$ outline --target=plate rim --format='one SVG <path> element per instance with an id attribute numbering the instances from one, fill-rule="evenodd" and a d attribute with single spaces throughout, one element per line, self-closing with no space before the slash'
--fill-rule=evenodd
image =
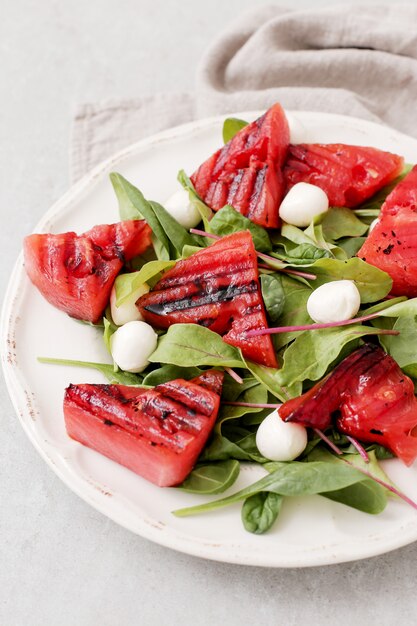
<path id="1" fill-rule="evenodd" d="M 112 509 L 106 510 L 104 496 L 97 490 L 85 489 L 85 485 L 73 480 L 73 474 L 52 459 L 37 437 L 31 425 L 30 410 L 24 393 L 31 389 L 25 389 L 16 372 L 14 362 L 10 361 L 12 334 L 17 320 L 13 316 L 13 307 L 18 296 L 16 292 L 21 280 L 25 277 L 22 252 L 19 253 L 9 279 L 2 308 L 0 324 L 1 360 L 7 389 L 14 409 L 25 433 L 39 454 L 64 484 L 91 506 L 119 525 L 144 538 L 169 548 L 191 555 L 222 562 L 268 567 L 308 567 L 335 564 L 380 555 L 417 541 L 417 519 L 411 532 L 404 532 L 388 541 L 386 537 L 375 536 L 373 542 L 364 553 L 363 548 L 342 555 L 333 551 L 331 545 L 323 545 L 319 550 L 315 548 L 280 559 L 275 552 L 266 557 L 264 551 L 241 551 L 240 545 L 231 546 L 195 538 L 168 526 L 162 526 L 138 517 L 135 526 L 117 516 Z M 50 220 L 60 215 L 65 208 L 71 211 L 71 205 L 99 178 L 112 167 L 150 147 L 205 128 L 222 123 L 227 116 L 254 118 L 264 111 L 244 111 L 208 117 L 170 128 L 140 140 L 120 150 L 96 166 L 68 189 L 43 215 L 34 228 L 33 232 L 42 232 Z M 285 110 L 289 114 L 313 117 L 319 120 L 332 118 L 335 122 L 371 127 L 376 131 L 382 128 L 386 131 L 391 131 L 400 139 L 415 142 L 417 147 L 417 140 L 387 126 L 359 118 L 330 113 Z"/>

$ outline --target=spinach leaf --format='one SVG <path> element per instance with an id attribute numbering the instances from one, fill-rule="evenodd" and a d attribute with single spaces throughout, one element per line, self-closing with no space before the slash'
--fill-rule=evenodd
<path id="1" fill-rule="evenodd" d="M 297 382 L 287 387 L 282 384 L 282 379 L 281 370 L 267 367 L 250 361 L 246 361 L 246 365 L 249 370 L 258 381 L 267 388 L 270 393 L 271 393 L 283 402 L 291 398 L 301 395 L 302 391 L 302 387 L 301 383 Z"/>
<path id="2" fill-rule="evenodd" d="M 184 259 L 188 258 L 192 255 L 204 249 L 204 248 L 198 246 L 194 246 L 186 245 L 182 250 L 182 259 Z"/>
<path id="3" fill-rule="evenodd" d="M 254 245 L 257 251 L 263 252 L 267 252 L 271 250 L 272 244 L 269 236 L 266 230 L 249 219 L 237 211 L 231 205 L 226 205 L 216 213 L 209 223 L 209 232 L 221 236 L 228 235 L 240 231 L 249 230 L 252 236 Z"/>
<path id="4" fill-rule="evenodd" d="M 223 404 L 220 409 L 218 419 L 214 429 L 220 433 L 223 423 L 229 420 L 240 418 L 240 417 L 250 413 L 259 413 L 264 409 L 257 407 L 252 407 L 232 406 Z M 246 389 L 243 389 L 236 399 L 236 401 L 254 404 L 264 404 L 268 402 L 268 391 L 262 384 L 255 384 Z"/>
<path id="5" fill-rule="evenodd" d="M 354 257 L 358 252 L 366 240 L 366 237 L 349 237 L 338 240 L 338 246 L 345 252 L 347 259 Z"/>
<path id="6" fill-rule="evenodd" d="M 237 118 L 226 118 L 223 124 L 223 130 L 222 132 L 223 140 L 225 144 L 231 140 L 241 129 L 248 125 L 248 122 Z"/>
<path id="7" fill-rule="evenodd" d="M 345 346 L 351 343 L 355 345 L 362 336 L 378 334 L 381 330 L 356 324 L 349 326 L 316 330 L 299 333 L 297 338 L 287 349 L 284 354 L 284 361 L 282 369 L 277 371 L 277 378 L 282 386 L 290 386 L 295 383 L 307 380 L 315 381 L 323 377 L 331 366 L 335 363 Z"/>
<path id="8" fill-rule="evenodd" d="M 38 357 L 38 361 L 42 363 L 63 365 L 86 368 L 95 369 L 100 372 L 112 383 L 143 387 L 143 377 L 139 374 L 135 374 L 119 370 L 115 371 L 113 364 L 106 364 L 73 360 L 42 357 Z"/>
<path id="9" fill-rule="evenodd" d="M 411 299 L 403 300 L 385 308 L 380 312 L 380 316 L 385 317 L 413 317 L 417 316 L 417 298 L 413 298 Z"/>
<path id="10" fill-rule="evenodd" d="M 164 365 L 157 369 L 156 369 L 145 375 L 143 382 L 144 385 L 153 386 L 151 387 L 179 378 L 189 380 L 198 376 L 204 371 L 197 367 L 181 367 L 173 365 Z"/>
<path id="11" fill-rule="evenodd" d="M 370 479 L 366 479 L 353 485 L 341 489 L 328 492 L 323 495 L 327 498 L 369 514 L 379 514 L 385 509 L 387 502 L 387 497 L 383 488 L 376 482 Z"/>
<path id="12" fill-rule="evenodd" d="M 255 441 L 256 437 L 255 433 L 251 433 L 234 441 L 216 431 L 208 444 L 200 456 L 199 462 L 203 463 L 206 462 L 221 461 L 231 459 L 261 463 L 266 462 L 257 449 Z"/>
<path id="13" fill-rule="evenodd" d="M 263 300 L 269 319 L 272 323 L 276 323 L 283 312 L 285 304 L 285 293 L 280 276 L 276 274 L 264 274 L 260 276 L 260 282 Z"/>
<path id="14" fill-rule="evenodd" d="M 394 336 L 385 335 L 380 337 L 380 342 L 384 347 L 388 353 L 398 364 L 402 368 L 412 365 L 417 363 L 417 321 L 415 316 L 409 316 L 407 317 L 399 317 L 395 322 L 393 326 L 393 330 L 398 330 L 401 334 Z"/>
<path id="15" fill-rule="evenodd" d="M 321 221 L 322 231 L 325 238 L 329 240 L 336 240 L 345 237 L 355 237 L 363 235 L 368 231 L 368 225 L 360 221 L 352 211 L 351 209 L 344 207 L 331 207 L 324 215 Z"/>
<path id="16" fill-rule="evenodd" d="M 290 265 L 307 267 L 313 264 L 317 260 L 321 258 L 329 258 L 332 256 L 330 252 L 312 244 L 304 243 L 291 247 L 286 245 L 286 251 L 283 253 L 276 249 L 272 254 L 273 256 Z"/>
<path id="17" fill-rule="evenodd" d="M 236 348 L 224 342 L 220 336 L 206 328 L 195 324 L 174 324 L 169 328 L 167 333 L 160 337 L 156 351 L 149 357 L 150 361 L 156 363 L 166 363 L 185 367 L 194 366 L 244 367 L 244 364 Z"/>
<path id="18" fill-rule="evenodd" d="M 251 496 L 244 501 L 241 514 L 243 524 L 245 529 L 250 532 L 256 534 L 261 534 L 270 529 L 276 520 L 280 512 L 283 500 L 282 496 L 272 492 L 260 492 Z"/>
<path id="19" fill-rule="evenodd" d="M 204 465 L 199 465 L 192 471 L 178 488 L 191 493 L 206 494 L 206 495 L 213 494 L 222 493 L 231 486 L 236 480 L 240 471 L 240 463 L 236 460 L 228 460 Z"/>
<path id="20" fill-rule="evenodd" d="M 214 214 L 210 207 L 207 206 L 199 196 L 196 191 L 190 179 L 187 175 L 184 170 L 180 170 L 178 174 L 177 179 L 184 189 L 188 191 L 190 203 L 196 208 L 200 215 L 203 221 L 206 231 L 210 221 Z"/>
<path id="21" fill-rule="evenodd" d="M 334 259 L 321 259 L 315 262 L 311 267 L 311 272 L 317 276 L 317 280 L 313 281 L 314 289 L 330 281 L 346 279 L 354 281 L 361 295 L 361 302 L 366 303 L 380 300 L 386 296 L 390 291 L 392 287 L 392 280 L 388 274 L 358 258 L 352 258 L 345 261 Z"/>
<path id="22" fill-rule="evenodd" d="M 141 192 L 118 173 L 111 173 L 110 178 L 119 201 L 119 210 L 122 219 L 145 219 L 151 228 L 154 236 L 159 243 L 155 248 L 158 258 L 166 260 L 181 257 L 182 250 L 185 245 L 205 245 L 203 238 L 192 235 L 171 216 L 159 203 L 146 200 Z"/>
<path id="23" fill-rule="evenodd" d="M 176 261 L 160 260 L 155 260 L 147 263 L 138 271 L 119 275 L 116 279 L 115 283 L 116 299 L 116 306 L 119 307 L 129 299 L 132 293 L 138 289 L 141 284 L 146 283 L 153 278 L 158 276 L 163 271 L 171 268 L 175 265 Z"/>
<path id="24" fill-rule="evenodd" d="M 282 326 L 296 325 L 298 326 L 313 323 L 306 309 L 307 301 L 312 292 L 311 287 L 282 274 L 281 276 L 281 284 L 284 292 L 285 298 L 282 312 L 277 321 L 277 325 Z M 273 335 L 274 348 L 279 349 L 285 346 L 293 340 L 300 333 L 294 332 L 290 333 L 286 332 L 281 334 Z"/>
<path id="25" fill-rule="evenodd" d="M 298 496 L 320 494 L 337 491 L 358 482 L 362 482 L 364 478 L 362 473 L 348 465 L 322 461 L 306 463 L 296 461 L 288 463 L 282 463 L 276 470 L 249 486 L 228 497 L 203 504 L 172 511 L 174 515 L 181 517 L 208 512 L 234 503 L 264 491 L 271 492 L 283 496 Z"/>

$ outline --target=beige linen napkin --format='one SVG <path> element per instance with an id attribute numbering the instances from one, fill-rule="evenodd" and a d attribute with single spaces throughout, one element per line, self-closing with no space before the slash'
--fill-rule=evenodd
<path id="1" fill-rule="evenodd" d="M 417 6 L 396 3 L 353 7 L 347 5 L 314 9 L 295 10 L 276 6 L 260 7 L 244 15 L 217 39 L 207 51 L 198 70 L 195 93 L 166 93 L 132 100 L 82 105 L 78 107 L 73 128 L 72 176 L 75 181 L 98 163 L 123 147 L 163 129 L 202 117 L 223 113 L 266 108 L 277 100 L 287 109 L 334 112 L 386 123 L 410 135 L 417 136 Z"/>

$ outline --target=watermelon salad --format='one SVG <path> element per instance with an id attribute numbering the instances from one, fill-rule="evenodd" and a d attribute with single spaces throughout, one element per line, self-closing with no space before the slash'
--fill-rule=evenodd
<path id="1" fill-rule="evenodd" d="M 392 494 L 417 508 L 389 479 L 379 462 L 396 456 L 409 467 L 417 457 L 417 274 L 415 262 L 417 242 L 417 167 L 405 164 L 402 156 L 373 148 L 339 144 L 292 144 L 288 121 L 278 102 L 252 124 L 230 117 L 223 122 L 224 144 L 189 175 L 180 170 L 178 192 L 164 204 L 146 199 L 139 189 L 117 173 L 109 175 L 119 204 L 119 223 L 95 226 L 85 233 L 33 234 L 24 241 L 25 268 L 31 281 L 50 303 L 72 317 L 92 324 L 91 333 L 102 333 L 113 363 L 82 362 L 40 357 L 41 362 L 95 368 L 107 378 L 107 383 L 70 385 L 63 393 L 63 414 L 68 435 L 159 486 L 176 488 L 210 497 L 206 503 L 173 512 L 178 516 L 194 515 L 241 501 L 243 527 L 256 534 L 272 528 L 287 497 L 317 494 L 372 515 L 383 511 Z M 242 490 L 220 498 L 212 497 L 231 488 L 244 462 L 263 466 L 264 477 Z"/>

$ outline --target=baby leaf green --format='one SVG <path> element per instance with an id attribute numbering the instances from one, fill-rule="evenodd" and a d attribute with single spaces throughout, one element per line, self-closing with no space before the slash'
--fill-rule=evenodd
<path id="1" fill-rule="evenodd" d="M 222 493 L 230 487 L 236 480 L 240 471 L 240 463 L 236 460 L 229 460 L 203 465 L 198 465 L 187 477 L 178 489 L 192 493 L 204 494 L 206 495 Z"/>

